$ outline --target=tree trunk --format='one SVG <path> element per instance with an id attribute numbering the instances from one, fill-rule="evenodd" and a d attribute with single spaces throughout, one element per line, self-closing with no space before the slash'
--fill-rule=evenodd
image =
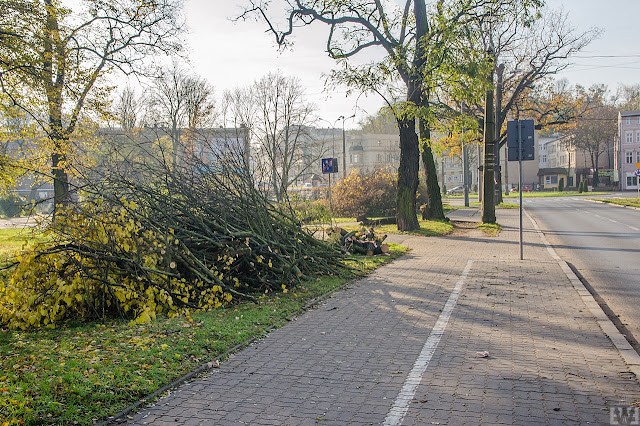
<path id="1" fill-rule="evenodd" d="M 68 139 L 61 135 L 57 134 L 50 135 L 50 136 L 54 149 L 51 155 L 54 195 L 54 221 L 56 214 L 60 208 L 69 205 L 71 202 L 71 196 L 69 190 L 69 182 L 68 175 L 66 171 L 66 152 L 68 141 Z"/>
<path id="2" fill-rule="evenodd" d="M 445 217 L 442 205 L 442 199 L 437 177 L 437 172 L 433 155 L 430 145 L 430 131 L 425 120 L 421 119 L 419 121 L 420 143 L 422 160 L 424 171 L 428 202 L 427 200 L 426 218 L 430 220 L 444 220 Z"/>
<path id="3" fill-rule="evenodd" d="M 416 195 L 418 183 L 419 153 L 418 137 L 415 131 L 415 118 L 409 119 L 397 119 L 398 123 L 400 136 L 400 163 L 398 171 L 398 184 L 396 204 L 396 217 L 398 230 L 403 231 L 411 231 L 419 228 L 416 211 Z"/>
<path id="4" fill-rule="evenodd" d="M 484 142 L 483 192 L 482 205 L 482 223 L 496 223 L 495 208 L 495 177 L 494 173 L 495 159 L 494 155 L 495 137 L 494 91 L 493 90 L 493 76 L 491 76 L 489 85 L 490 87 L 486 93 L 485 111 Z"/>

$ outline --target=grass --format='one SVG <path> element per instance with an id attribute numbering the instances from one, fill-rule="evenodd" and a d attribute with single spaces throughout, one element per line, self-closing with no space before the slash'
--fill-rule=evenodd
<path id="1" fill-rule="evenodd" d="M 502 229 L 500 225 L 496 223 L 497 224 L 487 224 L 481 223 L 476 227 L 481 230 L 487 235 L 492 237 L 496 237 L 501 231 Z"/>
<path id="2" fill-rule="evenodd" d="M 301 312 L 310 301 L 338 288 L 349 279 L 333 276 L 325 276 L 303 284 L 287 293 L 263 295 L 259 304 L 244 303 L 234 306 L 172 319 L 164 318 L 145 325 L 128 326 L 126 321 L 109 321 L 105 323 L 67 323 L 56 329 L 42 329 L 26 331 L 0 330 L 0 424 L 90 424 L 114 414 L 165 385 L 206 363 L 219 358 L 228 350 L 252 337 L 259 336 L 272 327 L 282 325 L 291 317 Z M 365 274 L 403 254 L 408 249 L 390 244 L 392 256 L 364 257 L 360 256 L 347 258 L 359 275 Z M 3 231 L 1 235 L 11 237 L 12 232 Z"/>
<path id="3" fill-rule="evenodd" d="M 385 234 L 404 234 L 428 236 L 443 236 L 452 233 L 454 228 L 452 224 L 447 221 L 425 220 L 419 220 L 420 229 L 406 232 L 397 230 L 397 225 L 383 225 L 377 228 L 376 229 L 376 233 Z"/>
<path id="4" fill-rule="evenodd" d="M 503 209 L 517 209 L 519 208 L 519 204 L 513 203 L 508 203 L 502 202 L 497 205 L 496 208 Z M 480 207 L 482 203 L 477 201 L 475 202 L 470 202 L 470 206 L 476 206 Z"/>
<path id="5" fill-rule="evenodd" d="M 592 199 L 595 201 L 625 206 L 636 207 L 640 208 L 640 198 L 610 198 L 608 199 Z"/>
<path id="6" fill-rule="evenodd" d="M 31 244 L 44 241 L 45 238 L 36 234 L 34 236 L 34 230 L 30 229 L 12 228 L 8 228 L 4 229 L 0 229 L 0 265 L 5 263 L 15 256 L 16 253 Z"/>
<path id="7" fill-rule="evenodd" d="M 542 191 L 544 192 L 533 191 L 535 192 L 523 192 L 523 198 L 543 198 L 564 197 L 573 196 L 571 197 L 579 196 L 600 195 L 604 195 L 608 193 L 604 192 L 586 192 L 580 193 L 576 191 L 550 192 Z M 503 195 L 504 198 L 519 198 L 519 194 L 516 190 L 515 192 L 510 192 L 508 196 Z"/>

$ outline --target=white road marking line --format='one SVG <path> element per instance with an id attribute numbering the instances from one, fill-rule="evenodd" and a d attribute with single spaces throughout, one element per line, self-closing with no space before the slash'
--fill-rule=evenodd
<path id="1" fill-rule="evenodd" d="M 421 381 L 423 376 L 445 330 L 450 317 L 459 297 L 472 266 L 474 260 L 469 260 L 464 270 L 454 288 L 425 344 L 405 382 L 392 407 L 384 421 L 383 425 L 388 426 L 395 426 L 401 424 L 407 412 L 412 399 L 414 398 L 416 390 Z"/>
<path id="2" fill-rule="evenodd" d="M 632 226 L 627 225 L 629 228 L 635 231 L 640 231 L 640 229 L 637 228 Z"/>

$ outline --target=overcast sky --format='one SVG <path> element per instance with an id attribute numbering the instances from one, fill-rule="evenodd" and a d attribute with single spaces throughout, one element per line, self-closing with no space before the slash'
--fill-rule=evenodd
<path id="1" fill-rule="evenodd" d="M 300 78 L 308 96 L 318 107 L 320 117 L 333 125 L 339 116 L 356 114 L 355 118 L 346 121 L 346 128 L 355 127 L 360 120 L 367 115 L 375 114 L 383 102 L 375 96 L 365 98 L 354 95 L 345 98 L 345 89 L 334 90 L 330 93 L 325 92 L 322 75 L 330 71 L 335 63 L 325 54 L 326 27 L 320 24 L 310 28 L 298 28 L 295 33 L 295 46 L 288 51 L 279 52 L 271 35 L 266 33 L 264 23 L 252 21 L 232 22 L 231 18 L 239 14 L 244 0 L 186 0 L 186 17 L 190 32 L 188 38 L 192 70 L 209 80 L 219 95 L 226 89 L 247 85 L 271 71 L 281 70 L 285 75 L 296 76 Z M 561 75 L 571 82 L 588 86 L 595 83 L 606 83 L 613 89 L 620 83 L 631 84 L 640 83 L 640 32 L 638 22 L 640 15 L 640 0 L 547 0 L 547 4 L 553 8 L 562 7 L 569 12 L 571 22 L 579 31 L 598 26 L 604 30 L 601 38 L 593 42 L 573 60 L 574 64 Z"/>

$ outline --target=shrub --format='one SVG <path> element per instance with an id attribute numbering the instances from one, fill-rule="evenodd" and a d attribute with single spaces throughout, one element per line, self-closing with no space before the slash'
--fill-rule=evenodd
<path id="1" fill-rule="evenodd" d="M 392 214 L 395 208 L 397 188 L 397 174 L 386 169 L 382 170 L 377 170 L 372 173 L 367 175 L 363 174 L 356 170 L 352 171 L 349 175 L 335 186 L 332 192 L 332 202 L 334 211 L 338 215 L 353 217 L 364 215 L 368 216 Z"/>
<path id="2" fill-rule="evenodd" d="M 578 187 L 578 192 L 581 193 L 583 192 L 584 188 L 584 181 L 580 181 L 582 182 L 579 182 Z"/>
<path id="3" fill-rule="evenodd" d="M 560 192 L 564 191 L 564 178 L 562 178 L 559 180 L 558 187 L 558 191 Z"/>
<path id="4" fill-rule="evenodd" d="M 331 212 L 329 208 L 329 200 L 319 200 L 313 201 L 305 200 L 294 203 L 294 209 L 297 219 L 303 223 L 326 222 L 331 221 Z"/>

